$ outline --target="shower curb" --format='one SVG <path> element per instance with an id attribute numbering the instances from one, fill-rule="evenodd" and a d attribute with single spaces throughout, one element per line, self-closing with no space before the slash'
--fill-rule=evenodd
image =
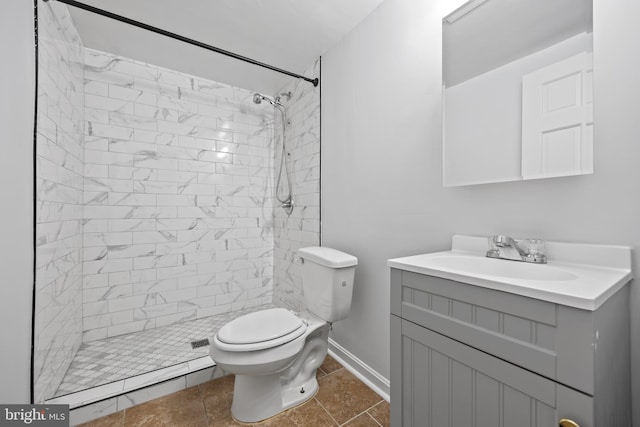
<path id="1" fill-rule="evenodd" d="M 224 375 L 208 355 L 185 363 L 176 369 L 175 366 L 158 371 L 152 372 L 90 389 L 47 400 L 46 404 L 68 404 L 70 408 L 70 425 L 72 426 L 84 423 L 131 407 L 214 379 Z"/>

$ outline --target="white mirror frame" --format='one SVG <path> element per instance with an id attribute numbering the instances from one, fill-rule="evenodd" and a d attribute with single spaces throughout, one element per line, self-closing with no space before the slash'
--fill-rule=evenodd
<path id="1" fill-rule="evenodd" d="M 443 186 L 447 187 L 586 174 L 593 173 L 593 142 L 592 51 L 592 0 L 546 0 L 546 6 L 539 0 L 508 0 L 508 7 L 499 0 L 471 0 L 445 17 L 443 24 Z M 503 11 L 533 19 L 537 12 L 545 13 L 547 26 L 553 37 L 547 35 L 545 27 L 535 22 L 522 22 Z M 569 9 L 555 11 L 557 4 Z M 452 43 L 458 43 L 454 53 L 450 48 Z M 493 44 L 499 47 L 493 50 L 486 48 Z M 522 39 L 522 45 L 515 44 L 515 39 Z M 563 19 L 549 19 L 549 14 Z M 521 28 L 534 28 L 524 33 Z M 467 30 L 473 37 L 464 36 Z"/>

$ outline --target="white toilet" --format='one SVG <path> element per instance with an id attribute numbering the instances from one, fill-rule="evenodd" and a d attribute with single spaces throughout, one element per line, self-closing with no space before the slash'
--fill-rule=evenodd
<path id="1" fill-rule="evenodd" d="M 357 258 L 343 252 L 325 247 L 308 247 L 299 249 L 298 254 L 301 259 L 302 283 L 308 312 L 295 313 L 283 308 L 268 309 L 241 316 L 223 326 L 214 337 L 210 349 L 210 354 L 215 363 L 225 371 L 236 375 L 232 407 L 232 414 L 236 420 L 248 423 L 261 421 L 312 398 L 317 390 L 316 370 L 322 363 L 327 353 L 330 323 L 348 317 L 351 304 L 354 274 Z"/>

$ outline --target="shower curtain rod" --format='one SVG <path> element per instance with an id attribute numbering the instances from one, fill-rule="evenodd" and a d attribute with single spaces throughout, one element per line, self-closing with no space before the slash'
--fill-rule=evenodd
<path id="1" fill-rule="evenodd" d="M 241 55 L 194 40 L 144 23 L 101 9 L 73 0 L 54 0 L 62 3 L 112 19 L 168 37 L 196 46 L 239 60 L 284 74 L 301 79 L 311 83 L 317 88 L 319 81 L 318 77 L 313 79 L 282 69 Z M 42 0 L 48 2 L 51 0 Z"/>

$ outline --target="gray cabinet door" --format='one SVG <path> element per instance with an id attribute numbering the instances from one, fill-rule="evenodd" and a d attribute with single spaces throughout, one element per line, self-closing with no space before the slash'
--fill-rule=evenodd
<path id="1" fill-rule="evenodd" d="M 593 398 L 558 384 L 553 381 L 396 316 L 391 315 L 392 354 L 391 359 L 391 390 L 392 426 L 399 427 L 556 427 L 561 418 L 571 419 L 583 427 L 593 427 Z"/>

